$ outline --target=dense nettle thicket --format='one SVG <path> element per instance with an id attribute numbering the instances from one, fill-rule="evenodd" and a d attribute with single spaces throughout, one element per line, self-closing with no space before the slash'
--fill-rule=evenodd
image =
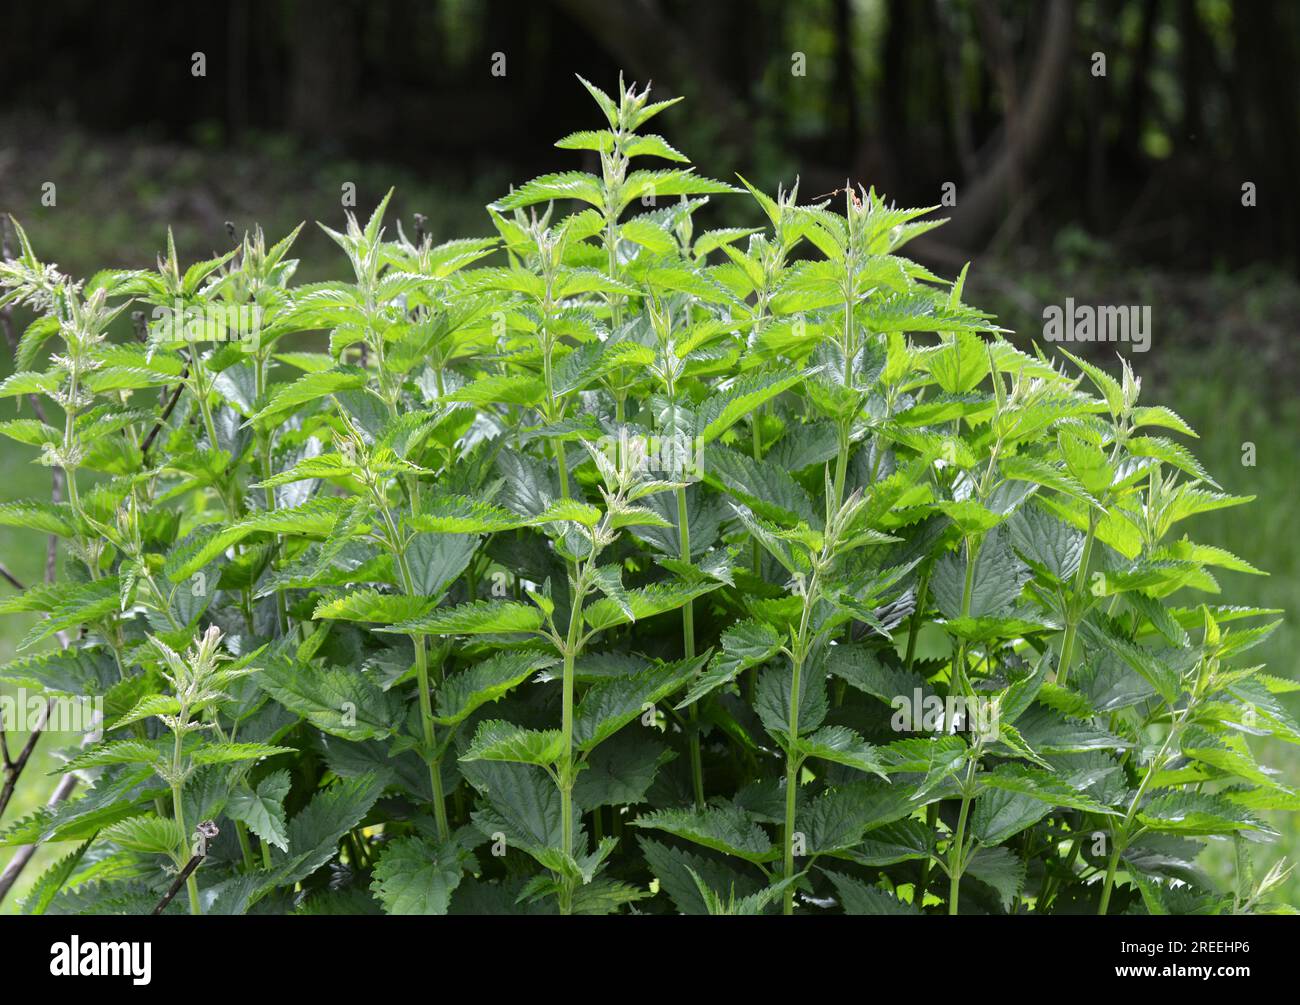
<path id="1" fill-rule="evenodd" d="M 146 913 L 184 885 L 165 911 L 204 913 L 920 913 L 1265 911 L 1280 871 L 1254 874 L 1249 844 L 1271 836 L 1260 812 L 1300 807 L 1300 797 L 1253 757 L 1248 736 L 1300 737 L 1275 695 L 1294 687 L 1248 661 L 1274 612 L 1203 602 L 1221 572 L 1258 572 L 1222 549 L 1189 541 L 1178 524 L 1197 513 L 1235 504 L 1175 436 L 1195 436 L 1172 409 L 1139 403 L 1138 378 L 1021 350 L 951 282 L 898 254 L 907 240 L 939 224 L 860 189 L 844 193 L 843 213 L 752 189 L 763 227 L 700 231 L 694 217 L 713 194 L 745 191 L 699 176 L 646 122 L 670 105 L 620 85 L 616 99 L 587 84 L 608 125 L 559 142 L 599 160 L 600 172 L 537 177 L 487 209 L 499 236 L 442 243 L 383 232 L 384 209 L 331 235 L 350 261 L 352 279 L 293 286 L 292 236 L 268 248 L 257 232 L 217 259 L 183 268 L 171 245 L 155 271 L 107 271 L 77 283 L 38 259 L 20 229 L 19 256 L 0 265 L 1 301 L 35 311 L 1 395 L 57 403 L 62 422 L 19 416 L 0 428 L 66 475 L 66 498 L 0 505 L 0 521 L 61 539 L 59 578 L 0 600 L 3 610 L 43 614 L 0 679 L 53 696 L 102 696 L 103 736 L 70 753 L 65 769 L 94 784 L 82 795 L 9 824 L 0 843 L 68 842 L 68 854 L 35 884 L 29 911 Z M 1211 838 L 1236 844 L 1236 888 L 1219 891 L 1195 862 Z M 124 310 L 144 311 L 138 341 L 110 342 L 108 325 Z"/>

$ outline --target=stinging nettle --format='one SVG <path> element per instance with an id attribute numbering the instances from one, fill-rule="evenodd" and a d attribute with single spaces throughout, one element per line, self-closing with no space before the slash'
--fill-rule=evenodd
<path id="1" fill-rule="evenodd" d="M 755 914 L 1265 913 L 1288 910 L 1275 899 L 1287 867 L 1267 854 L 1268 814 L 1300 806 L 1294 782 L 1266 765 L 1271 738 L 1300 743 L 1300 728 L 1278 698 L 1297 687 L 1251 659 L 1280 612 L 1232 604 L 1232 579 L 1261 570 L 1185 532 L 1189 517 L 1251 501 L 1220 486 L 1187 445 L 1196 435 L 1173 409 L 1146 401 L 1129 362 L 1044 350 L 964 301 L 966 272 L 943 278 L 904 254 L 906 243 L 943 222 L 857 185 L 819 199 L 706 178 L 656 129 L 674 104 L 622 83 L 612 93 L 580 80 L 595 102 L 595 125 L 556 144 L 592 166 L 535 177 L 485 208 L 493 236 L 447 240 L 392 222 L 388 195 L 367 219 L 324 228 L 347 264 L 325 282 L 296 283 L 295 238 L 233 233 L 223 255 L 183 265 L 170 233 L 155 270 L 105 270 L 82 282 L 41 259 L 19 226 L 16 256 L 0 263 L 0 303 L 23 333 L 0 393 L 19 408 L 0 433 L 61 471 L 59 495 L 0 503 L 0 522 L 59 542 L 55 581 L 6 594 L 0 610 L 38 616 L 0 680 L 50 698 L 103 695 L 102 735 L 69 752 L 62 770 L 94 781 L 93 792 L 0 824 L 0 845 L 55 844 L 61 855 L 24 899 L 28 913 Z M 199 334 L 256 328 L 253 339 L 132 338 L 128 314 L 204 319 Z M 1211 880 L 1197 860 L 1212 839 L 1236 851 L 1232 877 Z M 1149 309 L 1121 330 L 1136 349 L 1150 343 Z"/>

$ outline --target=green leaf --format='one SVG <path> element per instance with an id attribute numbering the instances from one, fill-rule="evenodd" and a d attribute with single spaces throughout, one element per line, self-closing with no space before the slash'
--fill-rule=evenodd
<path id="1" fill-rule="evenodd" d="M 124 715 L 115 720 L 107 727 L 110 731 L 115 730 L 150 717 L 166 715 L 173 716 L 178 714 L 181 709 L 180 702 L 174 696 L 168 695 L 156 694 L 143 697 Z"/>
<path id="2" fill-rule="evenodd" d="M 72 852 L 60 859 L 37 879 L 29 891 L 23 903 L 23 913 L 29 915 L 43 915 L 49 907 L 62 888 L 66 885 L 81 862 L 90 846 L 95 839 L 92 837 L 81 844 Z"/>
<path id="3" fill-rule="evenodd" d="M 1020 895 L 1024 885 L 1026 870 L 1025 861 L 1004 847 L 985 848 L 977 849 L 965 869 L 965 873 L 993 888 L 998 894 L 1003 910 L 1009 910 L 1013 901 Z"/>
<path id="4" fill-rule="evenodd" d="M 902 902 L 892 895 L 876 887 L 869 886 L 858 880 L 843 874 L 826 870 L 825 875 L 830 879 L 836 890 L 841 905 L 846 915 L 863 916 L 898 915 L 918 915 L 919 911 L 913 905 Z"/>
<path id="5" fill-rule="evenodd" d="M 275 425 L 284 414 L 297 410 L 303 405 L 329 395 L 346 390 L 358 390 L 366 387 L 368 376 L 365 370 L 351 366 L 341 366 L 330 370 L 305 373 L 290 384 L 280 385 L 273 391 L 267 404 L 249 419 L 249 423 L 265 427 Z"/>
<path id="6" fill-rule="evenodd" d="M 697 877 L 705 882 L 709 888 L 742 898 L 758 891 L 759 884 L 752 876 L 730 868 L 727 864 L 713 857 L 705 857 L 688 850 L 669 846 L 640 835 L 638 841 L 652 874 L 658 879 L 661 890 L 666 893 L 683 915 L 707 915 L 709 910 L 696 881 Z"/>
<path id="7" fill-rule="evenodd" d="M 469 749 L 459 758 L 464 761 L 487 760 L 528 764 L 547 767 L 556 763 L 564 756 L 565 746 L 563 734 L 558 730 L 534 730 L 524 729 L 501 720 L 488 720 L 480 723 Z"/>
<path id="8" fill-rule="evenodd" d="M 55 504 L 29 500 L 0 503 L 0 526 L 13 526 L 71 538 L 75 533 L 71 509 L 65 504 Z"/>
<path id="9" fill-rule="evenodd" d="M 191 753 L 191 763 L 196 766 L 206 764 L 225 764 L 259 759 L 283 753 L 295 753 L 294 748 L 251 742 L 240 742 L 236 743 L 208 743 Z"/>
<path id="10" fill-rule="evenodd" d="M 244 786 L 231 793 L 226 806 L 227 814 L 233 819 L 244 823 L 258 837 L 284 851 L 288 851 L 288 834 L 284 802 L 290 790 L 290 776 L 288 770 L 279 770 L 268 775 L 259 781 L 255 789 Z"/>
<path id="11" fill-rule="evenodd" d="M 717 581 L 686 582 L 682 581 L 667 581 L 627 591 L 623 603 L 607 597 L 592 602 L 583 611 L 584 620 L 592 631 L 602 631 L 630 621 L 638 621 L 678 609 L 694 599 L 720 588 L 724 584 Z"/>
<path id="12" fill-rule="evenodd" d="M 875 755 L 875 749 L 849 728 L 841 726 L 826 726 L 808 736 L 799 738 L 795 747 L 796 752 L 805 757 L 814 757 L 840 764 L 862 771 L 876 774 L 883 778 L 887 777 Z"/>
<path id="13" fill-rule="evenodd" d="M 781 853 L 750 814 L 738 807 L 729 805 L 684 809 L 662 809 L 640 816 L 632 822 L 634 826 L 661 830 L 705 847 L 758 864 L 779 858 Z"/>
<path id="14" fill-rule="evenodd" d="M 160 854 L 175 857 L 185 849 L 187 836 L 182 834 L 175 820 L 151 814 L 145 814 L 124 820 L 104 828 L 100 833 L 101 838 L 114 843 L 128 850 L 145 854 Z"/>
<path id="15" fill-rule="evenodd" d="M 1005 789 L 991 788 L 982 793 L 975 802 L 971 823 L 973 832 L 979 841 L 986 846 L 998 845 L 1035 823 L 1051 811 L 1051 804 L 1033 796 Z"/>
<path id="16" fill-rule="evenodd" d="M 343 779 L 314 796 L 308 806 L 290 821 L 288 827 L 288 852 L 273 852 L 273 869 L 257 892 L 260 897 L 277 888 L 294 885 L 314 872 L 336 855 L 339 838 L 359 824 L 382 793 L 384 786 L 384 777 L 371 773 Z"/>
<path id="17" fill-rule="evenodd" d="M 769 373 L 760 373 L 741 378 L 706 399 L 697 409 L 696 432 L 705 444 L 716 439 L 739 420 L 749 415 L 766 402 L 794 386 L 807 377 L 811 371 L 780 371 Z"/>
<path id="18" fill-rule="evenodd" d="M 1065 779 L 1042 770 L 1017 764 L 1003 764 L 994 770 L 981 773 L 977 777 L 981 789 L 995 789 L 1027 796 L 1052 805 L 1110 815 L 1120 815 L 1118 810 L 1101 804 L 1091 797 L 1072 787 Z"/>
<path id="19" fill-rule="evenodd" d="M 415 529 L 423 532 L 457 534 L 494 533 L 523 526 L 527 520 L 499 507 L 464 496 L 448 495 L 438 495 L 421 501 L 420 510 L 409 518 L 410 525 Z"/>
<path id="20" fill-rule="evenodd" d="M 632 721 L 645 714 L 657 703 L 681 688 L 695 675 L 708 659 L 709 652 L 690 659 L 653 665 L 634 675 L 601 681 L 591 687 L 583 697 L 575 712 L 573 735 L 575 746 L 582 751 L 591 749 Z"/>
<path id="21" fill-rule="evenodd" d="M 438 690 L 436 722 L 441 725 L 456 726 L 483 705 L 498 700 L 530 677 L 538 670 L 555 665 L 558 661 L 556 657 L 543 653 L 524 651 L 511 651 L 497 654 L 467 670 L 449 677 Z"/>
<path id="22" fill-rule="evenodd" d="M 409 634 L 503 634 L 539 631 L 543 623 L 542 613 L 538 608 L 523 603 L 511 601 L 476 601 L 454 607 L 436 610 L 422 616 L 379 630 Z"/>
<path id="23" fill-rule="evenodd" d="M 697 701 L 712 691 L 732 681 L 743 671 L 772 657 L 782 645 L 782 639 L 770 625 L 750 619 L 733 625 L 724 631 L 720 638 L 721 649 L 711 660 L 706 671 L 699 676 L 689 689 L 684 699 L 674 707 L 679 710 Z"/>
<path id="24" fill-rule="evenodd" d="M 675 753 L 662 743 L 638 733 L 627 731 L 608 739 L 588 756 L 586 769 L 579 774 L 574 787 L 574 800 L 587 811 L 603 805 L 626 806 L 642 802 L 661 767 L 674 758 Z"/>
<path id="25" fill-rule="evenodd" d="M 1188 834 L 1222 835 L 1244 830 L 1258 830 L 1262 825 L 1250 812 L 1219 795 L 1190 791 L 1177 791 L 1156 796 L 1139 811 L 1138 820 L 1150 830 Z"/>
<path id="26" fill-rule="evenodd" d="M 341 512 L 348 504 L 338 498 L 317 498 L 296 507 L 261 512 L 235 523 L 220 527 L 200 529 L 176 545 L 168 555 L 165 570 L 170 580 L 175 584 L 191 577 L 236 544 L 255 533 L 326 537 L 334 530 Z"/>
<path id="27" fill-rule="evenodd" d="M 401 719 L 400 708 L 395 699 L 370 681 L 357 670 L 340 667 L 319 667 L 297 664 L 285 660 L 269 663 L 256 678 L 258 686 L 283 707 L 309 721 L 324 732 L 352 741 L 387 738 L 391 736 Z"/>
<path id="28" fill-rule="evenodd" d="M 120 740 L 99 744 L 74 757 L 60 768 L 60 772 L 65 773 L 71 771 L 117 764 L 138 764 L 156 767 L 163 765 L 164 759 L 158 747 L 146 741 L 140 740 Z"/>
<path id="29" fill-rule="evenodd" d="M 313 619 L 322 620 L 326 619 L 376 623 L 389 625 L 417 618 L 437 603 L 437 597 L 381 593 L 376 589 L 370 588 L 343 596 L 321 599 L 312 614 Z"/>
<path id="30" fill-rule="evenodd" d="M 376 863 L 370 888 L 383 905 L 388 915 L 446 915 L 453 894 L 460 882 L 468 863 L 467 854 L 456 841 L 430 842 L 413 837 L 403 837 L 396 840 L 386 847 Z"/>

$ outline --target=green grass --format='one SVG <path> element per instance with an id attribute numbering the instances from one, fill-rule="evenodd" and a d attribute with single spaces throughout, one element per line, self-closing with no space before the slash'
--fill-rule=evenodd
<path id="1" fill-rule="evenodd" d="M 16 790 L 1 824 L 7 825 L 38 809 L 49 797 L 58 782 L 58 776 L 51 775 L 60 762 L 52 752 L 77 742 L 79 738 L 72 734 L 55 733 L 42 736 Z M 30 462 L 30 451 L 7 440 L 0 447 L 0 482 L 4 487 L 2 499 L 47 498 L 50 491 L 50 471 Z M 25 584 L 38 583 L 43 576 L 45 559 L 44 542 L 27 531 L 0 526 L 0 560 Z M 40 848 L 0 908 L 0 913 L 16 913 L 29 885 L 68 848 L 61 845 Z M 32 623 L 31 616 L 6 615 L 0 622 L 0 662 L 9 662 L 16 654 L 16 647 Z M 28 738 L 28 734 L 8 735 L 9 756 L 16 757 Z M 15 849 L 0 848 L 0 871 L 7 865 Z M 0 588 L 7 596 L 13 589 L 4 582 Z M 0 686 L 0 693 L 14 694 L 14 689 Z"/>
<path id="2" fill-rule="evenodd" d="M 1161 386 L 1144 387 L 1144 398 L 1173 406 L 1202 436 L 1194 448 L 1205 466 L 1228 492 L 1257 496 L 1255 503 L 1200 515 L 1186 525 L 1192 539 L 1224 547 L 1270 574 L 1262 577 L 1228 572 L 1219 577 L 1227 603 L 1283 609 L 1285 621 L 1270 639 L 1250 653 L 1252 661 L 1266 664 L 1272 674 L 1291 679 L 1300 678 L 1295 657 L 1300 641 L 1296 618 L 1300 616 L 1300 541 L 1297 537 L 1293 507 L 1297 483 L 1296 467 L 1300 454 L 1300 399 L 1269 394 L 1267 383 L 1262 388 L 1258 366 L 1241 366 L 1241 352 L 1223 349 L 1195 360 L 1182 360 Z M 1281 840 L 1256 852 L 1257 866 L 1285 855 L 1291 864 L 1300 863 L 1300 814 L 1269 814 L 1269 821 L 1281 834 Z M 1269 740 L 1252 744 L 1261 763 L 1281 771 L 1287 785 L 1300 787 L 1300 746 Z M 1221 843 L 1208 849 L 1203 862 L 1215 877 L 1226 881 L 1232 870 L 1231 846 Z M 1281 899 L 1293 905 L 1300 904 L 1300 873 L 1291 874 Z M 1256 464 L 1243 466 L 1243 443 L 1255 444 Z M 1293 714 L 1300 714 L 1300 696 L 1290 695 L 1286 703 Z"/>

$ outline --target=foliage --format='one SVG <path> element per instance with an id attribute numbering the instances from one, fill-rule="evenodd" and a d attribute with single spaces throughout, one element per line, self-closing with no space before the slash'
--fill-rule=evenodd
<path id="1" fill-rule="evenodd" d="M 1250 845 L 1271 835 L 1261 812 L 1296 809 L 1300 796 L 1250 752 L 1248 734 L 1300 744 L 1300 728 L 1276 698 L 1294 687 L 1249 662 L 1278 612 L 1202 601 L 1223 572 L 1258 573 L 1226 550 L 1180 537 L 1184 519 L 1250 501 L 1224 493 L 1176 436 L 1196 435 L 1172 409 L 1141 403 L 1138 377 L 1020 350 L 950 282 L 899 254 L 906 241 L 941 223 L 861 189 L 845 192 L 844 212 L 706 179 L 646 123 L 670 105 L 621 84 L 616 98 L 585 82 L 607 125 L 560 140 L 600 166 L 535 178 L 487 208 L 499 236 L 445 243 L 384 237 L 384 208 L 330 235 L 350 261 L 352 279 L 294 286 L 293 234 L 269 248 L 259 231 L 216 259 L 182 268 L 171 242 L 156 271 L 105 271 L 80 284 L 38 259 L 20 228 L 20 257 L 0 265 L 1 300 L 36 310 L 0 396 L 44 396 L 63 410 L 62 428 L 21 417 L 0 429 L 67 474 L 68 501 L 15 500 L 0 506 L 0 523 L 61 538 L 63 580 L 6 599 L 4 610 L 44 614 L 23 647 L 72 631 L 72 653 L 38 651 L 0 668 L 0 679 L 57 694 L 103 696 L 106 735 L 63 765 L 94 783 L 88 794 L 8 824 L 0 843 L 78 842 L 38 883 L 28 909 L 64 913 L 150 910 L 194 857 L 186 893 L 192 913 L 384 912 L 995 913 L 1267 911 L 1282 869 L 1256 874 Z M 764 227 L 699 231 L 694 218 L 711 195 L 749 190 Z M 1239 862 L 1234 890 L 1217 890 L 1195 863 L 1209 838 L 1231 838 Z M 140 344 L 110 342 L 108 325 L 130 306 L 149 316 Z"/>

